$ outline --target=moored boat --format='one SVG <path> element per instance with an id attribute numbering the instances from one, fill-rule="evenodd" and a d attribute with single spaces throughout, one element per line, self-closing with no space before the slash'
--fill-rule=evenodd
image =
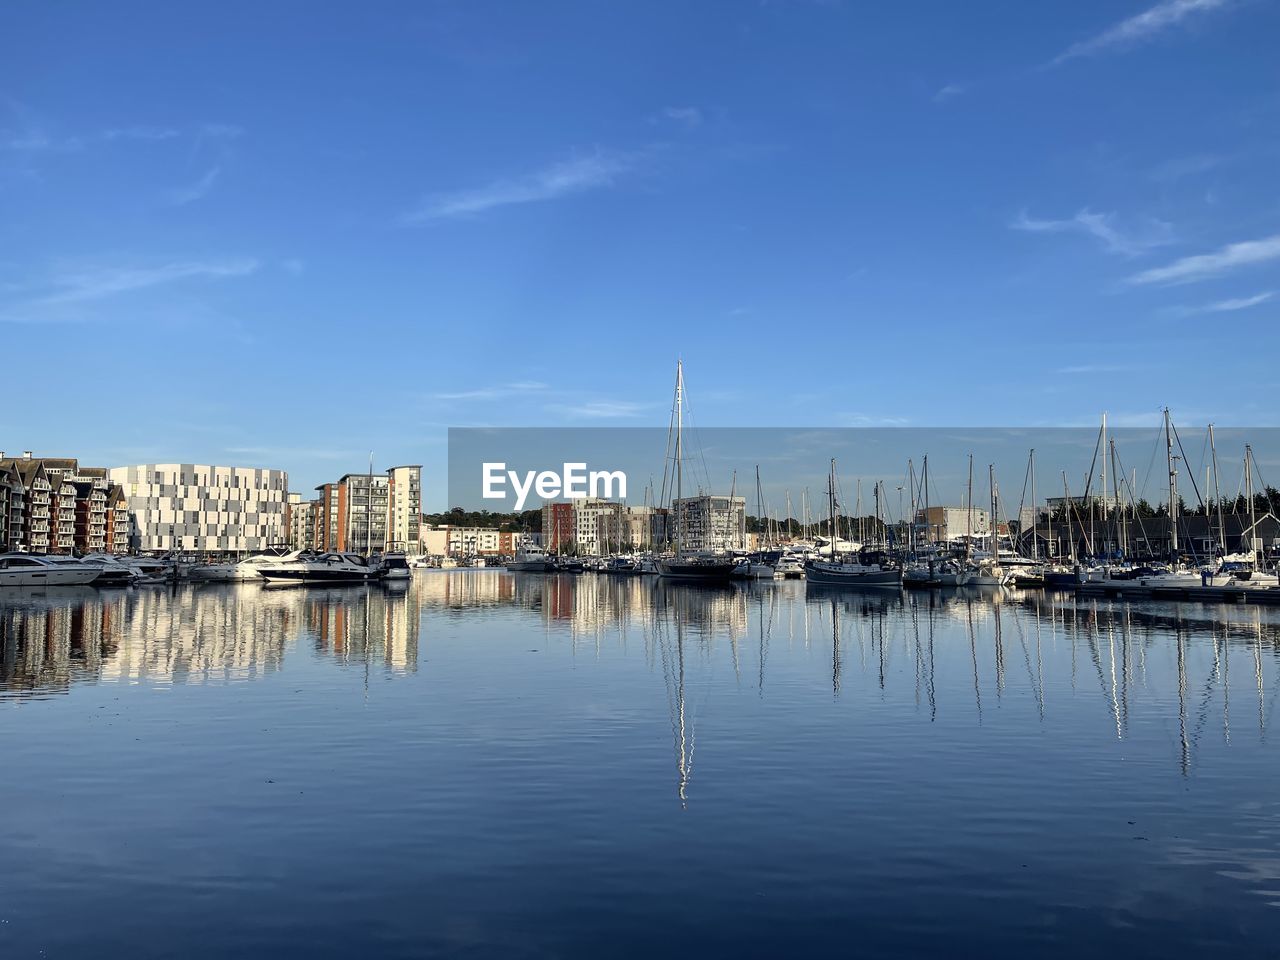
<path id="1" fill-rule="evenodd" d="M 363 582 L 379 579 L 379 570 L 357 554 L 347 553 L 327 553 L 317 556 L 300 558 L 294 561 L 267 565 L 261 569 L 261 577 L 269 583 L 342 583 Z"/>
<path id="2" fill-rule="evenodd" d="M 89 585 L 95 583 L 102 571 L 100 567 L 69 559 L 22 553 L 0 554 L 0 587 L 28 587 L 72 585 Z"/>

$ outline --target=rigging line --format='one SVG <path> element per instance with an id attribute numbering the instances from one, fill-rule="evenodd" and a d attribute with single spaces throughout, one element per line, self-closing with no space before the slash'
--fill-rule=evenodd
<path id="1" fill-rule="evenodd" d="M 1141 533 L 1144 541 L 1150 542 L 1142 518 L 1137 509 L 1137 501 L 1122 460 L 1118 446 L 1116 452 L 1116 458 L 1122 483 L 1129 494 L 1129 502 Z"/>
<path id="2" fill-rule="evenodd" d="M 1157 427 L 1150 460 L 1141 485 L 1139 489 L 1145 499 L 1145 494 L 1156 459 L 1156 457 L 1163 435 L 1163 424 Z"/>
<path id="3" fill-rule="evenodd" d="M 1199 491 L 1196 481 L 1195 472 L 1191 466 L 1183 448 L 1182 442 L 1175 425 L 1171 421 L 1170 425 L 1184 464 L 1187 464 L 1187 472 L 1199 504 L 1204 508 L 1204 501 Z"/>
<path id="4" fill-rule="evenodd" d="M 1102 429 L 1100 426 L 1095 444 L 1095 448 L 1090 468 L 1085 480 L 1083 495 L 1087 503 L 1091 489 L 1091 486 L 1094 475 L 1102 440 Z"/>

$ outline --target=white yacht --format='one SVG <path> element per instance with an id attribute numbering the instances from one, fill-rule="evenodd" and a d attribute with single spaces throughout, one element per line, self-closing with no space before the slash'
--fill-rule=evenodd
<path id="1" fill-rule="evenodd" d="M 92 553 L 79 558 L 79 562 L 96 566 L 102 569 L 103 573 L 96 582 L 99 585 L 128 585 L 140 578 L 141 574 L 129 563 L 127 558 L 104 553 Z"/>
<path id="2" fill-rule="evenodd" d="M 522 543 L 517 550 L 515 557 L 506 567 L 510 570 L 520 572 L 548 572 L 554 570 L 554 565 L 547 553 L 540 547 L 527 543 Z"/>
<path id="3" fill-rule="evenodd" d="M 379 569 L 369 564 L 363 556 L 351 553 L 328 553 L 320 555 L 301 557 L 293 561 L 262 565 L 259 572 L 262 578 L 269 583 L 350 583 L 371 581 L 379 578 Z"/>
<path id="4" fill-rule="evenodd" d="M 19 553 L 0 554 L 0 587 L 16 587 L 82 585 L 93 584 L 103 572 L 100 567 L 71 559 Z"/>
<path id="5" fill-rule="evenodd" d="M 381 560 L 378 566 L 383 580 L 409 580 L 412 575 L 408 558 L 403 552 L 393 551 L 382 555 Z"/>
<path id="6" fill-rule="evenodd" d="M 186 574 L 189 580 L 199 582 L 252 582 L 262 580 L 261 574 L 264 568 L 274 564 L 295 562 L 306 557 L 309 553 L 300 549 L 290 552 L 272 551 L 252 556 L 233 563 L 196 565 L 188 568 Z"/>

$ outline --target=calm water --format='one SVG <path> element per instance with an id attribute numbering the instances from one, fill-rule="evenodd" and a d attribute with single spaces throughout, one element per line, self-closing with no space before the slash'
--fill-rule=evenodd
<path id="1" fill-rule="evenodd" d="M 1026 597 L 831 594 L 795 581 L 718 592 L 628 579 L 422 571 L 406 589 L 267 590 L 253 585 L 107 593 L 76 589 L 0 595 L 0 957 L 525 957 L 891 955 L 1081 956 L 1276 955 L 1280 941 L 1280 797 L 1271 723 L 1280 676 L 1280 610 Z"/>

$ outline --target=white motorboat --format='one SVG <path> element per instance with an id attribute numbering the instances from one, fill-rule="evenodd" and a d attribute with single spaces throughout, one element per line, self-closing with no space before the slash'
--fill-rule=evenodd
<path id="1" fill-rule="evenodd" d="M 806 575 L 803 559 L 791 554 L 785 554 L 775 563 L 775 575 L 785 579 L 801 579 Z"/>
<path id="2" fill-rule="evenodd" d="M 381 573 L 381 578 L 386 581 L 403 580 L 410 580 L 412 575 L 408 559 L 403 552 L 393 551 L 382 555 L 378 568 Z"/>
<path id="3" fill-rule="evenodd" d="M 264 567 L 275 564 L 295 562 L 308 556 L 308 551 L 298 550 L 287 552 L 273 550 L 252 556 L 233 563 L 196 565 L 187 568 L 186 575 L 189 580 L 197 582 L 252 582 L 261 580 L 261 574 Z"/>
<path id="4" fill-rule="evenodd" d="M 369 564 L 364 557 L 352 553 L 328 553 L 316 556 L 302 557 L 292 561 L 263 565 L 260 569 L 260 576 L 269 583 L 344 583 L 363 582 L 379 579 L 379 569 Z"/>
<path id="5" fill-rule="evenodd" d="M 92 564 L 87 564 L 71 559 L 19 553 L 0 554 L 0 587 L 26 587 L 74 585 L 86 585 L 94 583 L 102 573 L 102 568 Z"/>
<path id="6" fill-rule="evenodd" d="M 972 568 L 966 585 L 977 587 L 1003 587 L 1011 580 L 1012 575 L 999 564 L 989 560 L 985 560 L 978 563 Z"/>
<path id="7" fill-rule="evenodd" d="M 775 566 L 749 557 L 744 557 L 739 560 L 732 574 L 734 579 L 760 580 L 770 580 L 774 579 L 776 572 Z"/>
<path id="8" fill-rule="evenodd" d="M 528 543 L 522 543 L 517 550 L 515 557 L 506 567 L 510 570 L 520 572 L 549 572 L 554 570 L 554 565 L 546 551 L 539 547 Z"/>
<path id="9" fill-rule="evenodd" d="M 141 574 L 128 562 L 129 558 L 103 553 L 92 553 L 79 558 L 79 562 L 100 567 L 103 571 L 103 575 L 95 582 L 99 585 L 128 585 L 139 579 Z"/>

